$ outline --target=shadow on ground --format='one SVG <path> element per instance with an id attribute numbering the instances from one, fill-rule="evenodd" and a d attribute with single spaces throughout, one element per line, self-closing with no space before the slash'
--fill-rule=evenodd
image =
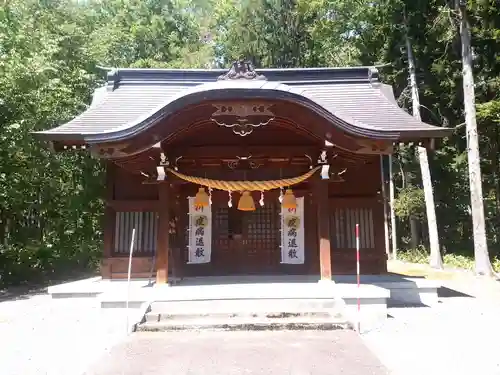
<path id="1" fill-rule="evenodd" d="M 438 297 L 441 298 L 455 298 L 462 297 L 475 298 L 475 297 L 447 287 L 441 286 L 438 290 Z"/>
<path id="2" fill-rule="evenodd" d="M 402 278 L 401 279 L 410 277 L 416 279 L 425 279 L 425 276 L 421 275 L 407 275 L 402 273 L 392 272 L 387 272 L 386 275 L 396 277 Z"/>
<path id="3" fill-rule="evenodd" d="M 23 300 L 28 299 L 36 295 L 46 294 L 47 290 L 47 287 L 35 287 L 24 286 L 20 287 L 12 287 L 8 289 L 4 290 L 0 290 L 0 302 L 19 300 Z"/>
<path id="4" fill-rule="evenodd" d="M 429 308 L 430 306 L 420 302 L 416 303 L 411 303 L 403 302 L 395 300 L 388 300 L 387 305 L 388 308 Z"/>
<path id="5" fill-rule="evenodd" d="M 12 286 L 4 288 L 0 288 L 0 302 L 29 299 L 34 296 L 39 295 L 46 294 L 48 287 L 54 285 L 71 281 L 75 281 L 87 279 L 87 278 L 97 276 L 97 274 L 93 272 L 84 272 L 76 276 L 74 274 L 69 277 L 58 277 L 39 284 L 31 284 L 15 286 Z"/>

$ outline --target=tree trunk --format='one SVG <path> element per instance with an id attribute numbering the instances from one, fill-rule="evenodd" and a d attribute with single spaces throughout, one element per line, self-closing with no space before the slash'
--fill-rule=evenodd
<path id="1" fill-rule="evenodd" d="M 489 257 L 486 234 L 481 177 L 478 134 L 476 117 L 475 98 L 474 80 L 472 66 L 471 34 L 469 21 L 468 21 L 465 1 L 461 0 L 455 0 L 456 9 L 459 13 L 460 17 L 460 33 L 462 48 L 463 78 L 464 106 L 465 111 L 466 133 L 468 158 L 469 176 L 473 230 L 475 266 L 475 270 L 476 274 L 489 276 L 493 275 L 492 266 Z"/>
<path id="2" fill-rule="evenodd" d="M 500 186 L 499 175 L 500 177 L 499 169 L 498 156 L 500 152 L 499 141 L 499 132 L 498 125 L 495 129 L 495 137 L 494 148 L 490 158 L 492 161 L 493 178 L 495 186 L 495 216 L 494 233 L 496 238 L 500 237 L 499 236 L 500 222 Z"/>
<path id="3" fill-rule="evenodd" d="M 435 207 L 431 177 L 426 148 L 422 147 L 418 147 L 418 153 L 422 176 L 426 206 L 426 213 L 428 225 L 428 230 L 430 249 L 430 266 L 439 269 L 443 269 L 443 264 L 440 249 L 439 238 L 438 234 Z"/>
<path id="4" fill-rule="evenodd" d="M 418 247 L 420 243 L 420 239 L 419 222 L 417 218 L 411 215 L 409 219 L 410 223 L 411 243 L 411 248 L 414 249 L 418 248 Z"/>
<path id="5" fill-rule="evenodd" d="M 428 160 L 427 151 L 424 147 L 418 147 L 417 152 L 420 166 L 425 198 L 426 210 L 430 249 L 430 266 L 435 268 L 442 269 L 443 265 L 440 249 L 436 217 L 432 183 Z M 413 115 L 417 120 L 421 121 L 420 110 L 420 103 L 416 76 L 415 67 L 415 62 L 411 42 L 408 33 L 406 29 L 406 42 L 409 72 L 412 97 L 412 111 Z"/>

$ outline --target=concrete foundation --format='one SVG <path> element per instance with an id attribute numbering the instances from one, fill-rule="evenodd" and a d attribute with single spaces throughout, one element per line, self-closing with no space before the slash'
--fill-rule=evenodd
<path id="1" fill-rule="evenodd" d="M 59 285 L 48 289 L 53 298 L 84 297 L 93 297 L 99 300 L 102 308 L 122 308 L 127 306 L 143 316 L 138 327 L 154 330 L 167 329 L 185 329 L 204 326 L 213 328 L 228 327 L 232 329 L 255 327 L 297 327 L 305 329 L 308 325 L 330 329 L 349 326 L 360 327 L 363 332 L 383 325 L 387 315 L 387 303 L 418 304 L 433 304 L 438 300 L 437 290 L 440 285 L 428 280 L 387 275 L 389 276 L 361 276 L 361 286 L 357 287 L 355 276 L 337 276 L 333 282 L 318 282 L 317 278 L 309 276 L 271 276 L 205 277 L 184 279 L 179 285 L 171 286 L 166 285 L 156 286 L 148 280 L 114 281 L 95 278 Z"/>

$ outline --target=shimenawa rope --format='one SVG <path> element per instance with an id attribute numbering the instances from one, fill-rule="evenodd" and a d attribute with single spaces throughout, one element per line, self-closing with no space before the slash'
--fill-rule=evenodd
<path id="1" fill-rule="evenodd" d="M 308 179 L 317 171 L 321 168 L 321 166 L 317 166 L 306 173 L 297 177 L 277 180 L 257 181 L 228 181 L 211 179 L 186 175 L 169 168 L 166 168 L 169 172 L 181 179 L 198 185 L 220 190 L 229 191 L 265 191 L 295 185 L 300 183 Z"/>

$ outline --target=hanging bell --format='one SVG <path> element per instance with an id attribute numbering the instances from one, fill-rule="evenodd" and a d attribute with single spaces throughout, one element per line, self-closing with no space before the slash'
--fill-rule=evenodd
<path id="1" fill-rule="evenodd" d="M 200 187 L 195 197 L 194 204 L 197 207 L 208 207 L 210 198 L 206 192 L 204 187 Z"/>
<path id="2" fill-rule="evenodd" d="M 250 193 L 249 191 L 244 191 L 241 196 L 238 205 L 238 210 L 243 211 L 255 211 L 255 204 L 253 198 Z"/>
<path id="3" fill-rule="evenodd" d="M 282 204 L 283 208 L 288 209 L 296 209 L 297 207 L 297 202 L 292 190 L 287 188 L 283 197 Z"/>

